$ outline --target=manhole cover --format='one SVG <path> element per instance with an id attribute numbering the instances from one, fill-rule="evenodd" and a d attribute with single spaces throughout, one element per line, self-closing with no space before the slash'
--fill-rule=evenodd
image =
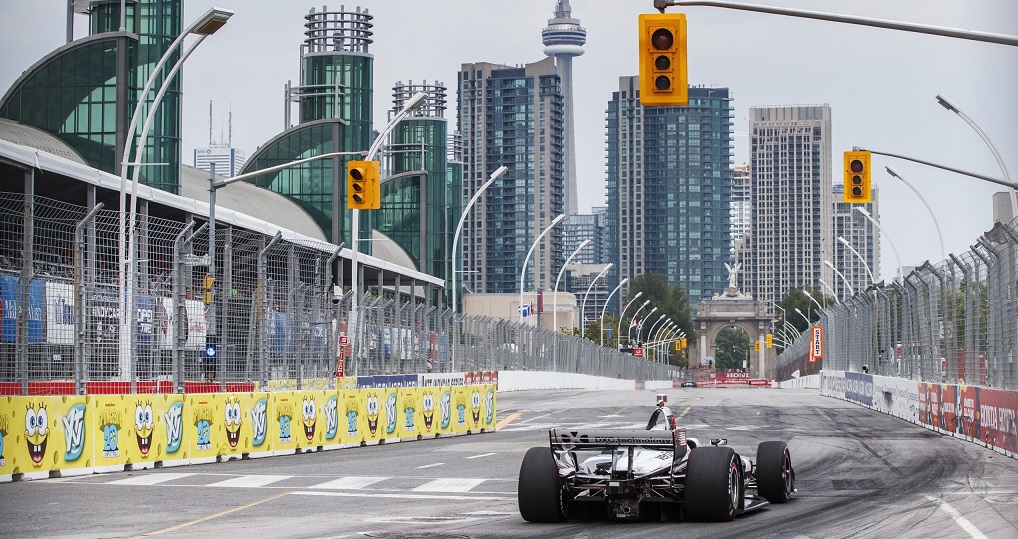
<path id="1" fill-rule="evenodd" d="M 439 533 L 417 532 L 370 532 L 362 535 L 365 537 L 380 539 L 470 539 L 468 535 Z"/>

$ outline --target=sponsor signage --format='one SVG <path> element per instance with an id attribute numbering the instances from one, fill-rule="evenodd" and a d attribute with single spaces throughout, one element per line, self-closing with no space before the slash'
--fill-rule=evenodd
<path id="1" fill-rule="evenodd" d="M 817 359 L 821 359 L 823 356 L 823 328 L 819 325 L 814 325 L 811 329 L 812 335 L 809 360 L 810 363 L 815 363 Z"/>

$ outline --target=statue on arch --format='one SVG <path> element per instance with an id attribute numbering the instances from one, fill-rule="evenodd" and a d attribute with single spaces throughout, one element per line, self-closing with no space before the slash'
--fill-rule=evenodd
<path id="1" fill-rule="evenodd" d="M 737 284 L 736 280 L 737 274 L 741 267 L 741 263 L 736 263 L 733 267 L 727 263 L 723 263 L 729 273 L 729 283 L 728 287 L 731 289 L 737 289 Z"/>

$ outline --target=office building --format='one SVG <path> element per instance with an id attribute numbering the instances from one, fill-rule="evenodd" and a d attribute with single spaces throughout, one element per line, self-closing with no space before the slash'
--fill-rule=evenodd
<path id="1" fill-rule="evenodd" d="M 733 166 L 731 175 L 730 208 L 730 219 L 732 247 L 731 252 L 733 260 L 739 261 L 738 253 L 743 249 L 744 239 L 750 230 L 751 218 L 749 166 L 745 163 Z"/>
<path id="2" fill-rule="evenodd" d="M 229 177 L 235 176 L 239 174 L 246 160 L 244 151 L 225 145 L 213 145 L 201 148 L 196 148 L 194 151 L 193 167 L 210 172 L 214 163 L 215 165 L 215 173 L 220 176 Z"/>
<path id="3" fill-rule="evenodd" d="M 507 166 L 508 172 L 488 188 L 471 211 L 462 231 L 463 285 L 475 293 L 519 293 L 524 260 L 535 241 L 557 216 L 565 212 L 563 165 L 563 99 L 560 79 L 552 57 L 537 62 L 516 67 L 487 63 L 463 63 L 458 76 L 458 129 L 463 138 L 463 200 L 469 200 L 500 166 Z M 524 274 L 524 290 L 551 289 L 563 260 L 563 229 L 557 225 L 537 243 Z"/>
<path id="4" fill-rule="evenodd" d="M 740 274 L 740 288 L 766 304 L 771 314 L 774 310 L 770 302 L 779 302 L 789 289 L 819 288 L 821 279 L 832 286 L 834 273 L 823 261 L 832 258 L 834 237 L 831 129 L 831 108 L 827 105 L 751 107 L 749 111 L 751 236 L 746 266 Z"/>
<path id="5" fill-rule="evenodd" d="M 729 200 L 732 145 L 732 106 L 728 88 L 690 87 L 687 107 L 643 107 L 639 101 L 637 76 L 621 77 L 607 109 L 607 177 L 608 209 L 606 215 L 606 261 L 617 264 L 611 272 L 613 287 L 623 279 L 653 273 L 663 275 L 669 284 L 683 286 L 694 306 L 700 299 L 723 292 L 728 282 L 724 263 L 730 261 L 731 240 Z"/>
<path id="6" fill-rule="evenodd" d="M 565 180 L 563 196 L 567 213 L 571 215 L 578 213 L 578 201 L 574 131 L 575 131 L 572 76 L 572 61 L 574 57 L 582 55 L 584 51 L 582 47 L 586 41 L 586 30 L 580 26 L 580 20 L 572 18 L 569 0 L 557 0 L 554 17 L 548 21 L 548 26 L 541 32 L 546 55 L 554 57 L 562 88 L 564 125 L 563 136 L 563 146 L 565 153 L 563 172 Z"/>
<path id="7" fill-rule="evenodd" d="M 839 300 L 863 291 L 871 284 L 880 281 L 880 242 L 879 229 L 868 219 L 853 208 L 862 207 L 879 223 L 879 188 L 874 184 L 871 190 L 871 202 L 864 204 L 850 204 L 843 202 L 844 183 L 834 184 L 833 196 L 834 206 L 834 245 L 832 263 L 845 276 L 844 280 L 836 276 L 834 282 L 826 281 L 835 291 Z M 828 295 L 832 292 L 819 284 L 816 288 Z M 844 238 L 847 245 L 838 238 Z"/>

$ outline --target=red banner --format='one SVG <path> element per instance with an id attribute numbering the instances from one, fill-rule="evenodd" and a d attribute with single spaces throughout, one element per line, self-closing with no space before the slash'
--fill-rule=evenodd
<path id="1" fill-rule="evenodd" d="M 1015 420 L 1018 415 L 1018 393 L 984 388 L 979 388 L 979 421 L 981 434 L 980 439 L 989 445 L 1013 452 L 1018 450 L 1018 425 Z"/>

